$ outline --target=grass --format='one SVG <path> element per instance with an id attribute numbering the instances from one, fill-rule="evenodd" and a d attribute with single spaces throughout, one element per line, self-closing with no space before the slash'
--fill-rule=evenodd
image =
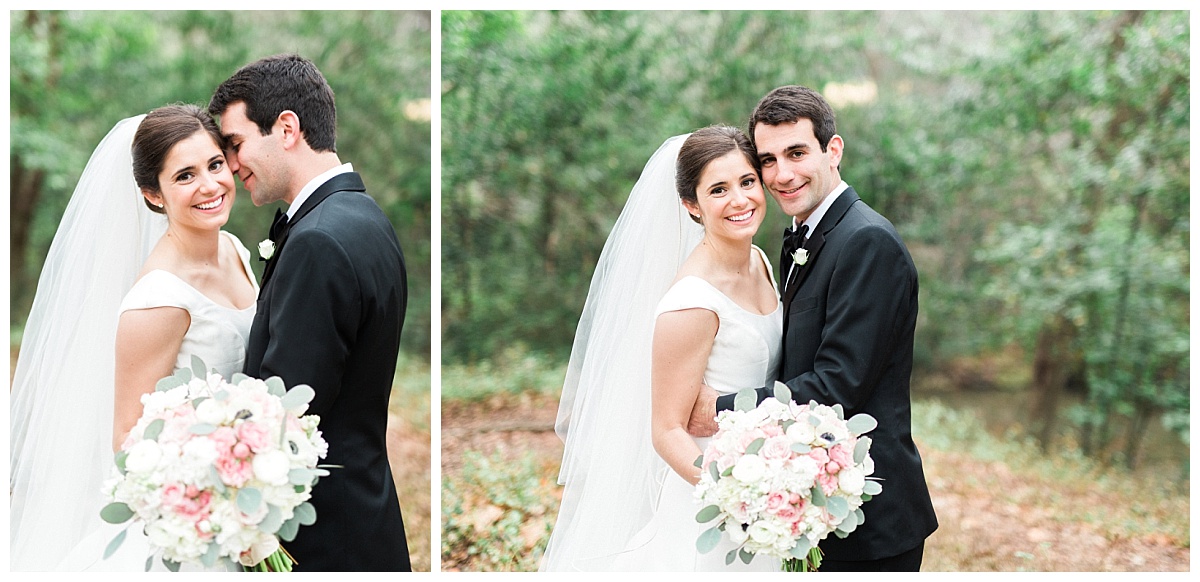
<path id="1" fill-rule="evenodd" d="M 1085 457 L 1067 437 L 1047 455 L 1017 427 L 996 435 L 978 414 L 927 397 L 913 403 L 913 433 L 925 462 L 925 471 L 941 527 L 927 542 L 924 571 L 1145 571 L 1190 570 L 1190 480 L 1185 463 L 1147 468 L 1135 473 L 1101 464 Z M 562 489 L 555 484 L 559 461 L 553 451 L 517 450 L 502 445 L 463 452 L 460 470 L 443 470 L 441 564 L 442 571 L 522 571 L 535 570 L 555 520 Z M 560 389 L 564 366 L 536 356 L 515 356 L 503 364 L 443 367 L 442 399 L 458 408 L 477 407 L 479 420 L 508 418 L 512 412 L 493 404 L 520 400 L 511 396 L 526 390 L 545 400 Z M 492 390 L 503 391 L 503 398 L 493 398 Z"/>
<path id="2" fill-rule="evenodd" d="M 403 517 L 409 553 L 414 571 L 430 572 L 432 556 L 431 533 L 432 522 L 431 479 L 431 374 L 428 362 L 402 357 L 398 364 L 389 406 L 388 452 Z"/>

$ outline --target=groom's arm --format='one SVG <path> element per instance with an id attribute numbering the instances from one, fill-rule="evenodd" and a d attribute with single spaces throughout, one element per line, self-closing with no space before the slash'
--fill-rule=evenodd
<path id="1" fill-rule="evenodd" d="M 308 384 L 316 393 L 306 413 L 322 415 L 326 413 L 337 397 L 346 363 L 358 331 L 358 316 L 361 312 L 360 295 L 349 252 L 329 233 L 314 228 L 291 233 L 271 281 L 272 303 L 270 319 L 270 339 L 261 368 L 264 377 L 280 376 L 288 388 L 298 384 Z"/>

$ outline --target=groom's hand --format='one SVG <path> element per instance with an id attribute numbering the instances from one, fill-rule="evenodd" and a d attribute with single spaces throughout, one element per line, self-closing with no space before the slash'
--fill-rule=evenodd
<path id="1" fill-rule="evenodd" d="M 694 437 L 706 437 L 714 435 L 718 428 L 716 421 L 716 400 L 718 395 L 716 391 L 706 385 L 701 385 L 700 389 L 693 407 L 686 431 Z"/>

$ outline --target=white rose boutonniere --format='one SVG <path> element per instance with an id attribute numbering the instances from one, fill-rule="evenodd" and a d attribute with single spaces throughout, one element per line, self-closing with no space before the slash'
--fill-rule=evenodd
<path id="1" fill-rule="evenodd" d="M 270 260 L 276 251 L 274 242 L 269 239 L 261 241 L 258 245 L 258 250 L 261 258 L 265 260 Z"/>
<path id="2" fill-rule="evenodd" d="M 805 265 L 808 260 L 808 253 L 806 249 L 800 248 L 795 251 L 792 255 L 793 260 L 796 265 L 801 266 Z"/>

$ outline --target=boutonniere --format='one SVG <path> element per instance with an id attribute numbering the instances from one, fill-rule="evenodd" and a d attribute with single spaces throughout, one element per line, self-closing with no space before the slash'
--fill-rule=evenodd
<path id="1" fill-rule="evenodd" d="M 258 243 L 258 249 L 260 256 L 263 260 L 270 260 L 276 252 L 275 243 L 269 239 L 267 239 Z"/>
<path id="2" fill-rule="evenodd" d="M 801 248 L 795 251 L 792 255 L 792 258 L 795 264 L 799 266 L 802 266 L 806 264 L 808 260 L 808 250 Z"/>

